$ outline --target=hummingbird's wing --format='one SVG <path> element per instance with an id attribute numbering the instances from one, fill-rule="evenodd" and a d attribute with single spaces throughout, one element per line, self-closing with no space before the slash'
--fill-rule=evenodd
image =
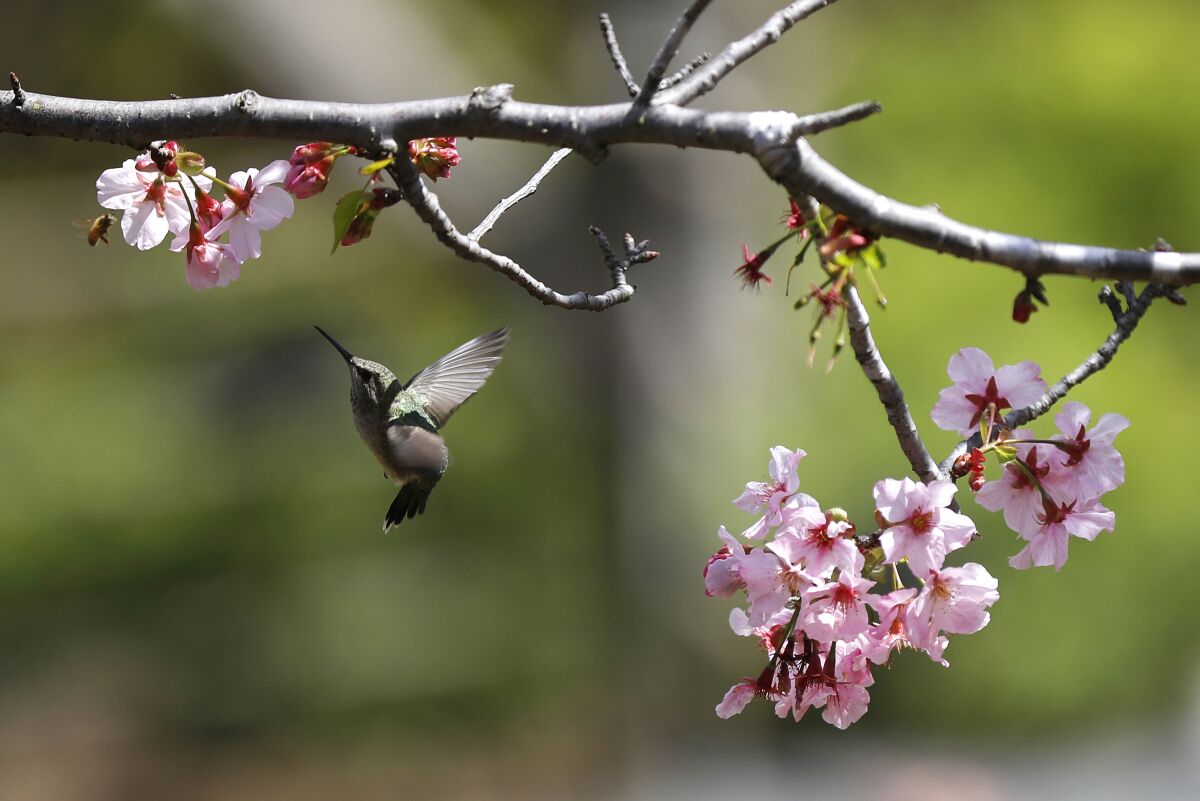
<path id="1" fill-rule="evenodd" d="M 455 411 L 483 386 L 499 362 L 509 337 L 509 328 L 505 328 L 478 337 L 460 346 L 413 376 L 403 389 L 411 393 L 419 393 L 427 402 L 424 410 L 437 427 L 441 428 Z"/>

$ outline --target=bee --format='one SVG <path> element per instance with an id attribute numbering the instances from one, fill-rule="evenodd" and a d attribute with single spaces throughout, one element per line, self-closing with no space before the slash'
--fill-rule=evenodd
<path id="1" fill-rule="evenodd" d="M 107 212 L 93 219 L 82 220 L 75 223 L 76 227 L 86 229 L 85 235 L 89 245 L 94 247 L 100 241 L 109 244 L 108 234 L 117 217 Z"/>

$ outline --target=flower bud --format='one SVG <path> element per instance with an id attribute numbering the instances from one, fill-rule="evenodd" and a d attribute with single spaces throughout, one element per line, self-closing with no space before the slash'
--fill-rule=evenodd
<path id="1" fill-rule="evenodd" d="M 203 155 L 199 153 L 191 151 L 183 151 L 176 155 L 174 162 L 184 173 L 192 176 L 199 175 L 206 167 L 206 161 Z"/>
<path id="2" fill-rule="evenodd" d="M 316 195 L 324 190 L 328 182 L 336 157 L 332 154 L 314 162 L 295 163 L 294 159 L 283 183 L 284 189 L 299 199 L 305 199 Z"/>
<path id="3" fill-rule="evenodd" d="M 433 180 L 450 177 L 450 168 L 458 165 L 461 159 L 456 146 L 456 137 L 433 137 L 413 140 L 408 143 L 408 154 L 415 167 Z"/>

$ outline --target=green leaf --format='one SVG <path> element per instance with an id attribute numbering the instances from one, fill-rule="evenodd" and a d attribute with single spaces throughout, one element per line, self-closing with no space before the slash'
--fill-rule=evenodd
<path id="1" fill-rule="evenodd" d="M 353 220 L 356 215 L 363 194 L 362 190 L 355 190 L 343 196 L 337 203 L 333 215 L 333 222 L 334 238 L 331 253 L 336 252 L 342 238 L 346 235 Z"/>
<path id="2" fill-rule="evenodd" d="M 395 161 L 395 156 L 390 156 L 384 159 L 379 160 L 360 168 L 359 172 L 363 175 L 372 175 L 377 172 L 388 167 Z"/>
<path id="3" fill-rule="evenodd" d="M 861 260 L 869 268 L 877 270 L 885 266 L 886 262 L 881 251 L 875 243 L 861 250 L 859 254 Z"/>

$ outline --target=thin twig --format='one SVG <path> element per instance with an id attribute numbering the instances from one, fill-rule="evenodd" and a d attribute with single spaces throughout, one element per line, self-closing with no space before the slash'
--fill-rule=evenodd
<path id="1" fill-rule="evenodd" d="M 568 295 L 560 293 L 534 277 L 513 260 L 483 247 L 460 232 L 441 208 L 436 195 L 427 189 L 421 179 L 420 174 L 408 158 L 399 158 L 387 169 L 403 192 L 405 199 L 434 233 L 436 238 L 464 260 L 480 263 L 516 282 L 532 296 L 544 303 L 566 309 L 600 311 L 631 299 L 635 288 L 627 282 L 624 270 L 612 270 L 613 288 L 600 294 L 579 292 Z"/>
<path id="2" fill-rule="evenodd" d="M 473 241 L 477 241 L 490 230 L 504 213 L 525 198 L 535 193 L 541 181 L 564 159 L 573 152 L 570 148 L 563 148 L 554 152 L 538 170 L 521 188 L 511 195 L 505 198 L 490 211 L 487 215 L 466 237 Z"/>
<path id="3" fill-rule="evenodd" d="M 663 79 L 660 83 L 660 90 L 668 89 L 676 85 L 706 63 L 711 59 L 711 53 L 707 52 L 702 52 L 670 76 Z"/>
<path id="4" fill-rule="evenodd" d="M 1147 285 L 1140 295 L 1135 296 L 1128 309 L 1116 319 L 1116 327 L 1106 340 L 1077 367 L 1065 375 L 1037 400 L 1027 406 L 1012 411 L 1004 417 L 1003 426 L 1012 429 L 1032 421 L 1048 412 L 1055 403 L 1065 397 L 1072 389 L 1103 369 L 1111 362 L 1120 346 L 1131 336 L 1155 299 L 1167 296 L 1171 288 L 1152 283 Z M 977 433 L 958 443 L 938 468 L 946 476 L 957 459 L 982 443 L 981 435 Z"/>
<path id="5" fill-rule="evenodd" d="M 882 111 L 882 105 L 877 101 L 863 101 L 838 109 L 806 115 L 800 119 L 794 129 L 797 136 L 810 135 L 846 125 L 866 118 Z"/>
<path id="6" fill-rule="evenodd" d="M 610 17 L 605 11 L 599 14 L 599 21 L 605 45 L 614 66 L 625 85 L 631 98 L 637 96 L 640 92 L 640 88 L 632 74 L 622 53 Z"/>
<path id="7" fill-rule="evenodd" d="M 843 297 L 846 302 L 851 344 L 857 360 L 874 387 L 897 437 L 901 448 L 918 477 L 926 484 L 943 477 L 937 465 L 923 443 L 899 384 L 883 360 L 870 332 L 870 319 L 854 285 L 847 284 L 843 291 Z"/>
<path id="8" fill-rule="evenodd" d="M 699 16 L 710 5 L 711 0 L 693 0 L 690 6 L 685 10 L 669 33 L 653 60 L 640 91 L 633 101 L 634 108 L 643 108 L 647 107 L 660 87 L 661 82 L 671 61 L 677 54 L 683 40 Z"/>
<path id="9" fill-rule="evenodd" d="M 760 27 L 745 37 L 729 45 L 703 68 L 659 98 L 659 102 L 686 105 L 716 87 L 719 82 L 737 67 L 776 41 L 797 23 L 837 0 L 797 0 L 774 14 Z"/>

